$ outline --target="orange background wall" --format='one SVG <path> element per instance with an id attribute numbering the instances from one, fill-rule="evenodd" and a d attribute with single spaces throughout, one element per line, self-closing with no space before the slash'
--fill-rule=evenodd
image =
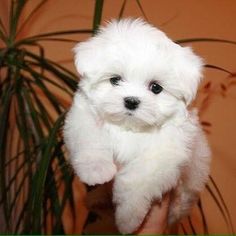
<path id="1" fill-rule="evenodd" d="M 236 0 L 180 0 L 176 1 L 172 0 L 141 0 L 141 4 L 150 22 L 164 31 L 174 40 L 189 38 L 218 38 L 232 40 L 236 41 Z M 229 81 L 236 79 L 227 79 L 227 74 L 211 69 L 206 69 L 204 85 L 208 81 L 212 81 L 211 94 L 209 106 L 201 114 L 201 120 L 211 122 L 210 133 L 208 137 L 213 152 L 212 175 L 216 182 L 223 196 L 228 207 L 233 220 L 234 226 L 236 229 L 236 127 L 236 85 L 230 86 L 224 96 L 222 96 L 221 88 L 221 84 L 228 86 Z M 94 7 L 94 0 L 50 0 L 44 6 L 24 29 L 18 37 L 23 37 L 52 31 L 90 28 L 92 24 L 92 20 Z M 206 63 L 222 67 L 230 71 L 236 72 L 236 45 L 225 44 L 221 43 L 191 43 L 194 50 L 205 59 Z M 204 199 L 204 208 L 207 213 L 207 219 L 211 233 L 227 233 L 226 226 L 220 213 L 216 205 L 206 190 L 202 195 Z M 71 50 L 73 44 L 56 43 L 44 42 L 43 44 L 46 48 L 46 53 L 49 57 L 73 70 L 72 54 Z M 105 0 L 103 16 L 103 20 L 108 20 L 118 16 L 123 0 Z M 143 16 L 135 0 L 128 0 L 124 15 L 136 17 Z M 0 14 L 7 25 L 7 16 L 10 0 L 0 0 Z M 33 5 L 34 7 L 39 0 L 30 0 L 23 17 L 28 15 Z M 201 89 L 196 102 L 198 106 L 205 95 Z M 89 35 L 80 35 L 73 38 L 79 41 L 88 37 Z"/>

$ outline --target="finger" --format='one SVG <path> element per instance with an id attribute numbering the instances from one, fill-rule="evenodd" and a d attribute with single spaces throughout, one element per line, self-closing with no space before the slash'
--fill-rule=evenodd
<path id="1" fill-rule="evenodd" d="M 137 234 L 159 234 L 163 233 L 166 227 L 167 218 L 169 205 L 170 199 L 170 195 L 168 192 L 163 198 L 161 203 L 156 201 L 156 202 L 153 203 L 151 208 L 144 221 L 141 226 L 137 232 Z"/>

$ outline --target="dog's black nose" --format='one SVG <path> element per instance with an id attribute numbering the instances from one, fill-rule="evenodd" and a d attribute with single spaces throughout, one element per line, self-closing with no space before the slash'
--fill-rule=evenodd
<path id="1" fill-rule="evenodd" d="M 124 100 L 124 104 L 126 108 L 130 110 L 134 110 L 139 106 L 140 102 L 140 100 L 136 97 L 125 97 Z"/>

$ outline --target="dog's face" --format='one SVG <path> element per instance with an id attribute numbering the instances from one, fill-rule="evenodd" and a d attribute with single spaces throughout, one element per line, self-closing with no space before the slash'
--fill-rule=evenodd
<path id="1" fill-rule="evenodd" d="M 125 20 L 112 22 L 105 27 L 101 29 L 97 35 L 86 42 L 80 44 L 75 48 L 76 56 L 76 66 L 82 78 L 80 82 L 80 87 L 95 108 L 101 116 L 104 121 L 110 122 L 130 128 L 137 128 L 159 126 L 172 117 L 181 109 L 185 109 L 195 96 L 201 76 L 202 61 L 188 48 L 183 48 L 173 42 L 162 32 L 140 20 Z"/>

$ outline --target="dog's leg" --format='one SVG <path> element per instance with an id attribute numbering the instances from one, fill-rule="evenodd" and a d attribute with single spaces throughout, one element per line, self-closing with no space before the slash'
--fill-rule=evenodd
<path id="1" fill-rule="evenodd" d="M 173 152 L 166 151 L 166 153 L 156 153 L 156 156 L 152 153 L 142 158 L 136 159 L 120 170 L 116 176 L 114 184 L 113 199 L 116 206 L 116 222 L 119 230 L 123 233 L 131 233 L 135 231 L 142 222 L 150 207 L 153 200 L 159 199 L 161 200 L 163 194 L 169 191 L 176 186 L 180 175 L 182 162 L 186 162 L 186 157 L 176 155 L 177 152 L 173 151 Z"/>
<path id="2" fill-rule="evenodd" d="M 106 134 L 102 128 L 102 124 L 99 124 L 99 120 L 90 108 L 88 103 L 86 99 L 80 95 L 76 95 L 75 101 L 70 110 L 66 118 L 64 131 L 65 141 L 70 153 L 71 162 L 78 176 L 80 177 L 81 181 L 86 183 L 90 185 L 102 184 L 111 180 L 114 176 L 116 172 L 116 167 L 113 161 L 112 151 L 109 146 L 109 139 Z"/>
<path id="3" fill-rule="evenodd" d="M 168 225 L 171 229 L 172 227 L 176 227 L 181 219 L 186 216 L 189 215 L 191 210 L 193 206 L 197 201 L 199 196 L 199 192 L 190 190 L 185 185 L 185 184 L 180 183 L 177 188 L 173 191 L 170 203 L 168 218 Z"/>
<path id="4" fill-rule="evenodd" d="M 210 164 L 211 156 L 209 148 L 207 144 L 206 139 L 203 133 L 199 132 L 198 138 L 195 144 L 195 149 L 193 149 L 193 154 L 191 159 L 191 163 L 183 169 L 182 176 L 177 188 L 175 190 L 171 202 L 168 219 L 168 224 L 171 225 L 176 224 L 183 217 L 189 215 L 192 208 L 194 204 L 196 204 L 199 198 L 199 194 L 203 189 L 208 179 L 209 174 L 210 170 Z"/>

